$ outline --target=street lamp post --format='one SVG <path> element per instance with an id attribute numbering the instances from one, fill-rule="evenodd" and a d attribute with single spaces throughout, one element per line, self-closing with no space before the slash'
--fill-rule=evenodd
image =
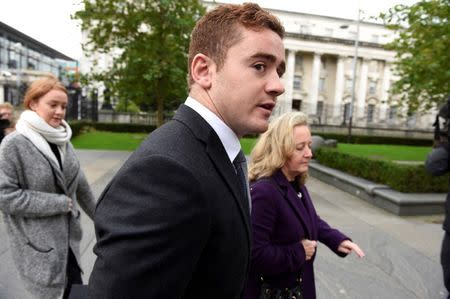
<path id="1" fill-rule="evenodd" d="M 356 96 L 355 94 L 356 84 L 357 66 L 358 52 L 359 41 L 360 25 L 360 4 L 359 0 L 358 1 L 358 13 L 356 23 L 356 33 L 354 43 L 354 55 L 352 65 L 352 74 L 351 97 L 351 101 L 349 106 L 348 115 L 349 122 L 348 125 L 348 130 L 347 143 L 351 143 L 352 131 L 352 125 L 354 105 L 355 100 Z M 348 26 L 341 26 L 341 28 L 348 28 Z"/>

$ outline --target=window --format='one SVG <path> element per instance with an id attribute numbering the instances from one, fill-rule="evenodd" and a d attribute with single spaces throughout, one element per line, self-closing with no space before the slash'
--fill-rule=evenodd
<path id="1" fill-rule="evenodd" d="M 332 36 L 333 34 L 333 29 L 331 28 L 325 28 L 325 35 L 328 36 Z"/>
<path id="2" fill-rule="evenodd" d="M 389 110 L 389 118 L 390 120 L 394 120 L 396 118 L 397 114 L 397 106 L 391 106 Z"/>
<path id="3" fill-rule="evenodd" d="M 320 78 L 319 81 L 319 90 L 320 92 L 324 92 L 325 88 L 325 78 Z"/>
<path id="4" fill-rule="evenodd" d="M 297 111 L 301 111 L 301 107 L 302 101 L 298 99 L 293 99 L 292 106 L 292 110 Z"/>
<path id="5" fill-rule="evenodd" d="M 345 85 L 345 89 L 347 90 L 351 90 L 352 86 L 352 79 L 348 78 L 349 79 L 346 79 Z"/>
<path id="6" fill-rule="evenodd" d="M 318 103 L 317 101 L 317 105 L 316 114 L 317 116 L 321 117 L 321 116 L 323 112 L 323 101 L 319 101 Z"/>
<path id="7" fill-rule="evenodd" d="M 295 70 L 297 71 L 301 71 L 303 67 L 303 56 L 299 55 L 296 55 L 295 60 Z"/>
<path id="8" fill-rule="evenodd" d="M 371 41 L 374 43 L 378 43 L 379 41 L 379 35 L 375 34 L 374 33 L 371 37 Z"/>
<path id="9" fill-rule="evenodd" d="M 17 64 L 17 60 L 11 59 L 10 59 L 7 64 L 8 68 L 15 69 L 19 68 L 18 67 Z"/>
<path id="10" fill-rule="evenodd" d="M 346 103 L 344 106 L 344 121 L 349 121 L 350 115 L 350 103 Z"/>
<path id="11" fill-rule="evenodd" d="M 19 68 L 19 62 L 20 57 L 18 53 L 11 49 L 9 49 L 8 54 L 9 59 L 8 60 L 8 67 L 11 68 L 15 69 Z"/>
<path id="12" fill-rule="evenodd" d="M 30 69 L 34 70 L 37 69 L 38 62 L 37 59 L 30 57 L 28 57 L 27 68 Z"/>
<path id="13" fill-rule="evenodd" d="M 375 81 L 370 81 L 369 84 L 369 94 L 372 95 L 376 94 L 377 88 L 377 82 Z"/>
<path id="14" fill-rule="evenodd" d="M 0 68 L 6 68 L 7 55 L 6 46 L 6 39 L 0 36 Z"/>
<path id="15" fill-rule="evenodd" d="M 322 70 L 326 70 L 327 64 L 326 65 L 327 61 L 326 57 L 322 56 L 321 59 L 321 68 Z"/>
<path id="16" fill-rule="evenodd" d="M 301 90 L 301 76 L 295 75 L 294 76 L 293 85 L 293 89 L 298 91 Z"/>
<path id="17" fill-rule="evenodd" d="M 310 34 L 310 27 L 307 25 L 300 25 L 300 33 L 303 34 Z"/>
<path id="18" fill-rule="evenodd" d="M 381 66 L 381 61 L 377 60 L 371 60 L 369 66 L 370 73 L 371 72 L 380 72 Z"/>
<path id="19" fill-rule="evenodd" d="M 367 110 L 367 122 L 372 123 L 373 121 L 375 106 L 376 105 L 370 104 L 369 103 Z"/>

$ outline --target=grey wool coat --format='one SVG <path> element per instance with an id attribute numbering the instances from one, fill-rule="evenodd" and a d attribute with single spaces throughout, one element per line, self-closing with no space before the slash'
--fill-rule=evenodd
<path id="1" fill-rule="evenodd" d="M 95 200 L 87 181 L 81 169 L 70 142 L 66 146 L 66 152 L 62 169 L 52 160 L 43 155 L 34 144 L 17 131 L 5 137 L 0 147 L 0 211 L 2 212 L 9 238 L 11 252 L 20 277 L 28 291 L 36 298 L 52 299 L 61 297 L 64 291 L 66 280 L 66 270 L 69 245 L 80 265 L 80 253 L 79 246 L 82 235 L 80 220 L 80 206 L 92 220 L 95 207 Z M 69 213 L 69 204 L 72 198 L 73 208 Z"/>

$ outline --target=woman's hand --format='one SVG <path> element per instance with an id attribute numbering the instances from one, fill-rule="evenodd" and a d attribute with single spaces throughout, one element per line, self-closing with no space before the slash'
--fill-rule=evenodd
<path id="1" fill-rule="evenodd" d="M 339 245 L 338 250 L 340 252 L 348 254 L 353 251 L 357 254 L 360 258 L 365 256 L 364 252 L 361 249 L 357 244 L 352 242 L 349 240 L 345 240 Z"/>
<path id="2" fill-rule="evenodd" d="M 303 245 L 306 256 L 306 260 L 310 260 L 314 254 L 316 249 L 317 243 L 318 242 L 306 239 L 302 239 L 304 240 L 301 240 L 302 245 Z"/>
<path id="3" fill-rule="evenodd" d="M 68 212 L 72 211 L 73 208 L 73 204 L 72 199 L 69 198 L 69 208 Z"/>

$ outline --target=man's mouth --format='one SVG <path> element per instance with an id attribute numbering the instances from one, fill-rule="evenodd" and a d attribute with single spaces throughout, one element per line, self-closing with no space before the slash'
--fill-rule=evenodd
<path id="1" fill-rule="evenodd" d="M 264 103 L 266 104 L 261 104 L 260 107 L 262 107 L 262 108 L 267 110 L 272 111 L 275 106 L 275 104 L 273 103 Z"/>

